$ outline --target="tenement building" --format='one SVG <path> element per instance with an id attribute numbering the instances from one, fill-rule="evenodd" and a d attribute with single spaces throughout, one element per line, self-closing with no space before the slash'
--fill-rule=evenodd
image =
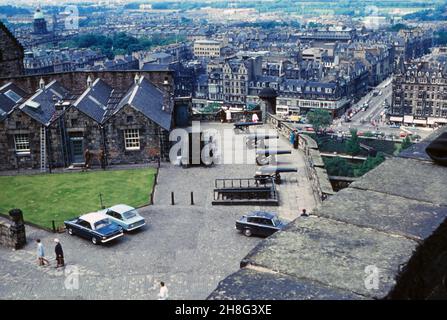
<path id="1" fill-rule="evenodd" d="M 219 41 L 211 40 L 196 40 L 194 43 L 194 54 L 196 57 L 200 57 L 215 58 L 220 57 L 222 45 Z"/>
<path id="2" fill-rule="evenodd" d="M 58 80 L 54 80 L 46 84 L 42 78 L 36 91 L 28 94 L 26 90 L 11 82 L 0 87 L 0 170 L 38 169 L 46 171 L 56 167 L 67 167 L 84 163 L 88 154 L 92 155 L 92 165 L 105 165 L 143 163 L 159 158 L 167 159 L 169 151 L 169 132 L 174 123 L 173 118 L 174 104 L 171 94 L 156 86 L 145 76 L 136 75 L 133 83 L 125 89 L 108 83 L 100 78 L 93 79 L 89 76 L 81 93 L 73 92 Z"/>
<path id="3" fill-rule="evenodd" d="M 446 63 L 447 59 L 447 48 L 436 48 L 433 53 L 422 58 L 401 64 L 398 74 L 395 76 L 393 84 L 393 102 L 389 118 L 390 122 L 400 123 L 412 125 L 434 126 L 447 123 L 447 67 Z"/>

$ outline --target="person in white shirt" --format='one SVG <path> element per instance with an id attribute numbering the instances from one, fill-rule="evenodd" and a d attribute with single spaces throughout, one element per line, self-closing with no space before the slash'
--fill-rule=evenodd
<path id="1" fill-rule="evenodd" d="M 158 295 L 158 300 L 167 300 L 168 298 L 168 289 L 165 284 L 164 282 L 160 282 L 160 291 Z"/>
<path id="2" fill-rule="evenodd" d="M 255 113 L 253 113 L 252 118 L 252 122 L 257 123 L 259 120 L 258 115 Z"/>
<path id="3" fill-rule="evenodd" d="M 231 122 L 232 118 L 231 110 L 229 108 L 229 106 L 225 112 L 226 114 L 226 120 L 227 122 Z"/>

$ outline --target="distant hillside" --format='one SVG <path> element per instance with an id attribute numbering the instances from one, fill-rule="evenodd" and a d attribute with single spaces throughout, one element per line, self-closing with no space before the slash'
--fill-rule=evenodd
<path id="1" fill-rule="evenodd" d="M 3 5 L 5 6 L 0 6 L 0 14 L 3 14 L 7 16 L 12 16 L 22 14 L 31 14 L 31 12 L 27 9 L 9 5 Z"/>
<path id="2" fill-rule="evenodd" d="M 427 21 L 443 21 L 447 20 L 447 4 L 442 5 L 437 7 L 438 8 L 419 11 L 411 14 L 405 15 L 403 18 L 406 20 Z"/>

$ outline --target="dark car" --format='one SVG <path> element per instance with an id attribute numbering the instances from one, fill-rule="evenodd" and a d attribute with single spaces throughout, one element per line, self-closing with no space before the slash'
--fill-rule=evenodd
<path id="1" fill-rule="evenodd" d="M 283 229 L 286 225 L 286 223 L 282 221 L 274 214 L 266 212 L 259 212 L 253 212 L 247 215 L 245 215 L 236 222 L 236 229 L 242 232 L 246 236 L 259 235 L 257 236 L 267 237 L 278 231 Z"/>
<path id="2" fill-rule="evenodd" d="M 75 234 L 88 239 L 92 241 L 95 245 L 108 242 L 117 238 L 123 236 L 123 228 L 109 219 L 108 216 L 103 213 L 99 212 L 90 213 L 71 220 L 65 221 L 64 222 L 67 230 L 70 235 L 75 235 Z"/>

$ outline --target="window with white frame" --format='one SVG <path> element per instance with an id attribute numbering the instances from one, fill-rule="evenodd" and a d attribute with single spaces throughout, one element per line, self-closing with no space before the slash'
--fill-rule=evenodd
<path id="1" fill-rule="evenodd" d="M 29 138 L 28 134 L 17 134 L 14 136 L 15 142 L 15 148 L 16 152 L 22 152 L 20 153 L 30 152 L 30 145 Z"/>
<path id="2" fill-rule="evenodd" d="M 125 149 L 128 150 L 140 150 L 140 138 L 139 129 L 129 129 L 124 131 Z"/>

